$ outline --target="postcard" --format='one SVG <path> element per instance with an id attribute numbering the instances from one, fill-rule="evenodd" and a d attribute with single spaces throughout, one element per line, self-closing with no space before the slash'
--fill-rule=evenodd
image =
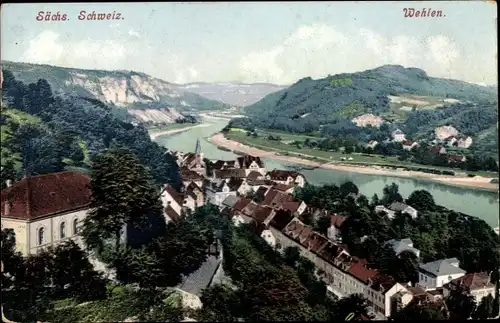
<path id="1" fill-rule="evenodd" d="M 500 304 L 500 246 L 497 31 L 497 3 L 490 1 L 397 1 L 285 2 L 212 2 L 8 3 L 1 6 L 0 32 L 1 54 L 1 132 L 2 320 L 8 322 L 310 321 L 499 319 Z"/>

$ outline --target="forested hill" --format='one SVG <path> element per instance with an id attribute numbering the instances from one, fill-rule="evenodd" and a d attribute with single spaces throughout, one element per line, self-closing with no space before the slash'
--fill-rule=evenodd
<path id="1" fill-rule="evenodd" d="M 132 71 L 118 71 L 90 70 L 74 68 L 69 68 L 47 65 L 41 65 L 6 61 L 2 61 L 2 69 L 11 71 L 15 77 L 25 83 L 37 82 L 41 78 L 46 79 L 51 86 L 55 95 L 80 96 L 96 99 L 115 107 L 129 109 L 171 109 L 182 112 L 187 111 L 210 110 L 228 108 L 226 104 L 215 100 L 211 100 L 197 94 L 181 88 L 177 85 L 150 76 L 146 74 Z"/>
<path id="2" fill-rule="evenodd" d="M 166 149 L 151 141 L 147 130 L 142 125 L 134 126 L 115 117 L 107 105 L 95 99 L 60 96 L 53 95 L 50 84 L 44 79 L 39 79 L 36 83 L 26 84 L 14 78 L 13 74 L 3 69 L 2 112 L 0 122 L 2 136 L 1 141 L 2 184 L 8 179 L 18 179 L 27 172 L 33 175 L 60 171 L 70 168 L 75 168 L 85 170 L 94 156 L 109 147 L 118 146 L 129 148 L 151 171 L 157 184 L 172 183 L 176 188 L 180 183 L 177 162 L 166 153 Z"/>
<path id="3" fill-rule="evenodd" d="M 338 123 L 339 117 L 348 119 L 368 113 L 378 115 L 389 121 L 398 122 L 404 122 L 405 118 L 411 110 L 434 110 L 460 102 L 466 104 L 467 102 L 496 104 L 496 89 L 467 83 L 462 81 L 429 77 L 424 70 L 413 68 L 407 68 L 397 65 L 386 65 L 374 69 L 361 72 L 340 74 L 316 80 L 309 77 L 300 80 L 288 88 L 271 94 L 256 103 L 245 108 L 245 112 L 254 119 L 260 126 L 298 132 L 310 132 L 319 130 L 320 125 L 325 125 Z"/>

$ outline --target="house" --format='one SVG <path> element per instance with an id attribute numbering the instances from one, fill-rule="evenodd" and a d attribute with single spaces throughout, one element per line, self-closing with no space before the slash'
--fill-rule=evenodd
<path id="1" fill-rule="evenodd" d="M 448 147 L 451 147 L 456 146 L 458 141 L 457 136 L 450 136 L 444 140 Z"/>
<path id="2" fill-rule="evenodd" d="M 297 218 L 293 218 L 283 230 L 279 231 L 271 225 L 269 227 L 276 241 L 277 249 L 282 251 L 287 247 L 298 247 L 301 254 L 315 264 L 319 276 L 337 296 L 342 297 L 356 293 L 362 293 L 378 316 L 384 320 L 391 314 L 391 297 L 401 290 L 406 291 L 405 286 L 395 282 L 392 278 L 378 274 L 376 270 L 370 268 L 366 260 L 350 256 L 345 246 L 337 244 L 320 235 L 304 224 Z"/>
<path id="3" fill-rule="evenodd" d="M 345 217 L 335 214 L 331 216 L 331 224 L 329 228 L 327 230 L 327 237 L 333 241 L 337 242 L 341 242 L 341 237 L 340 235 L 341 231 L 341 227 L 344 221 L 345 221 Z"/>
<path id="4" fill-rule="evenodd" d="M 460 136 L 458 139 L 457 143 L 457 147 L 462 148 L 468 148 L 472 145 L 473 141 L 471 137 L 469 136 Z"/>
<path id="5" fill-rule="evenodd" d="M 403 149 L 406 150 L 410 150 L 419 145 L 418 144 L 417 142 L 410 141 L 412 140 L 405 140 L 401 143 L 403 144 Z"/>
<path id="6" fill-rule="evenodd" d="M 238 200 L 238 197 L 234 195 L 230 195 L 226 197 L 222 203 L 221 208 L 222 209 L 223 209 L 227 208 L 232 209 Z"/>
<path id="7" fill-rule="evenodd" d="M 212 169 L 214 170 L 218 170 L 231 169 L 235 168 L 235 162 L 234 160 L 226 161 L 222 160 L 218 160 L 212 164 Z"/>
<path id="8" fill-rule="evenodd" d="M 446 152 L 446 151 L 445 147 L 441 146 L 434 146 L 430 148 L 430 152 L 437 154 L 445 154 Z"/>
<path id="9" fill-rule="evenodd" d="M 193 182 L 200 187 L 202 187 L 204 178 L 203 175 L 200 174 L 194 171 L 187 168 L 188 167 L 183 167 L 179 169 L 180 175 L 180 176 L 182 180 L 184 188 L 185 187 L 186 187 L 192 182 Z"/>
<path id="10" fill-rule="evenodd" d="M 371 148 L 374 149 L 378 144 L 378 142 L 374 140 L 370 140 L 366 146 L 367 148 Z"/>
<path id="11" fill-rule="evenodd" d="M 448 163 L 452 164 L 466 162 L 466 157 L 462 155 L 448 155 L 446 156 Z"/>
<path id="12" fill-rule="evenodd" d="M 253 191 L 253 187 L 249 184 L 245 178 L 239 180 L 242 180 L 237 189 L 237 193 L 240 195 L 245 195 L 250 192 Z"/>
<path id="13" fill-rule="evenodd" d="M 214 170 L 213 173 L 213 179 L 224 179 L 235 178 L 239 178 L 241 179 L 246 178 L 246 173 L 244 169 L 225 169 L 223 170 Z"/>
<path id="14" fill-rule="evenodd" d="M 403 142 L 405 139 L 406 141 L 405 134 L 399 129 L 397 129 L 391 133 L 392 138 L 394 142 Z"/>
<path id="15" fill-rule="evenodd" d="M 438 260 L 420 265 L 418 269 L 419 271 L 419 279 L 418 286 L 427 291 L 437 289 L 443 287 L 444 284 L 448 283 L 453 280 L 462 277 L 467 273 L 459 267 L 459 260 L 455 258 L 451 258 L 447 259 Z"/>
<path id="16" fill-rule="evenodd" d="M 289 185 L 277 183 L 273 183 L 275 184 L 271 187 L 274 189 L 284 193 L 291 194 L 293 193 L 295 187 L 293 186 L 295 185 Z"/>
<path id="17" fill-rule="evenodd" d="M 184 214 L 185 210 L 185 201 L 183 195 L 175 190 L 171 185 L 165 184 L 160 196 L 165 212 L 166 218 L 165 218 L 168 223 L 171 220 L 177 221 Z"/>
<path id="18" fill-rule="evenodd" d="M 473 273 L 467 274 L 463 276 L 452 280 L 448 283 L 443 286 L 443 296 L 446 297 L 454 290 L 465 292 L 475 298 L 477 304 L 479 304 L 484 297 L 491 295 L 495 299 L 495 285 L 491 281 L 491 277 L 487 273 L 481 272 L 483 273 Z"/>
<path id="19" fill-rule="evenodd" d="M 16 236 L 16 250 L 24 255 L 35 254 L 41 249 L 71 239 L 83 247 L 83 243 L 79 235 L 80 226 L 86 217 L 88 212 L 91 199 L 90 178 L 83 174 L 71 171 L 46 174 L 30 177 L 26 177 L 15 183 L 8 181 L 7 188 L 1 190 L 1 223 L 2 229 L 13 229 Z"/>
<path id="20" fill-rule="evenodd" d="M 304 187 L 306 181 L 305 177 L 301 174 L 297 172 L 293 171 L 280 170 L 274 169 L 266 174 L 266 179 L 271 180 L 278 183 L 287 185 L 294 184 L 300 187 Z"/>
<path id="21" fill-rule="evenodd" d="M 376 213 L 380 213 L 385 212 L 390 219 L 394 219 L 396 212 L 401 212 L 401 213 L 410 215 L 412 218 L 416 218 L 418 214 L 418 211 L 412 207 L 400 202 L 394 202 L 387 208 L 383 205 L 379 205 L 375 207 L 375 211 Z"/>
<path id="22" fill-rule="evenodd" d="M 419 259 L 420 255 L 420 250 L 417 249 L 413 247 L 413 243 L 411 239 L 407 238 L 399 240 L 393 239 L 392 239 L 386 242 L 386 244 L 390 245 L 396 254 L 397 255 L 398 255 L 404 251 L 410 251 L 414 253 Z"/>
<path id="23" fill-rule="evenodd" d="M 222 202 L 229 196 L 232 195 L 237 196 L 237 191 L 244 179 L 238 178 L 233 178 L 228 179 L 218 179 L 208 183 L 208 184 L 205 188 L 206 201 L 211 203 L 217 206 L 222 206 Z"/>
<path id="24" fill-rule="evenodd" d="M 264 175 L 259 172 L 256 171 L 252 171 L 246 176 L 247 180 L 255 181 L 256 180 L 261 180 L 265 179 L 265 175 Z"/>
<path id="25" fill-rule="evenodd" d="M 193 211 L 198 207 L 200 207 L 204 205 L 204 196 L 202 188 L 194 182 L 191 182 L 186 188 L 183 194 L 185 198 L 186 202 L 185 201 L 185 206 L 192 211 Z"/>
<path id="26" fill-rule="evenodd" d="M 244 155 L 236 158 L 234 166 L 236 168 L 244 169 L 245 171 L 245 176 L 249 174 L 253 171 L 259 172 L 259 173 L 263 175 L 266 174 L 266 170 L 263 163 L 260 158 L 261 157 L 256 157 L 248 155 Z"/>
<path id="27" fill-rule="evenodd" d="M 418 211 L 412 207 L 400 202 L 394 202 L 389 206 L 389 210 L 396 212 L 402 212 L 403 214 L 407 214 L 411 216 L 412 218 L 416 218 L 418 214 Z"/>
<path id="28" fill-rule="evenodd" d="M 205 166 L 206 166 L 204 161 L 203 154 L 201 151 L 201 145 L 199 139 L 197 139 L 196 143 L 195 152 L 193 153 L 188 153 L 184 155 L 182 161 L 180 162 L 180 166 L 196 172 L 197 173 L 201 175 L 205 173 Z"/>
<path id="29" fill-rule="evenodd" d="M 296 215 L 302 215 L 306 209 L 307 205 L 302 201 L 298 201 L 291 195 L 280 191 L 275 189 L 270 189 L 266 194 L 261 204 L 265 205 L 277 210 L 284 210 L 289 211 Z"/>

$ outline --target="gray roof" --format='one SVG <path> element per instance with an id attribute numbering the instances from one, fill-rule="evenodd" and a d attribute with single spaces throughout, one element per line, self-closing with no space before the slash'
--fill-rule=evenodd
<path id="1" fill-rule="evenodd" d="M 207 288 L 210 284 L 222 260 L 210 254 L 205 262 L 201 265 L 199 269 L 189 275 L 179 287 L 182 290 L 200 297 L 203 289 Z"/>
<path id="2" fill-rule="evenodd" d="M 232 208 L 236 203 L 238 201 L 238 197 L 237 197 L 233 195 L 229 195 L 222 203 L 224 205 Z"/>
<path id="3" fill-rule="evenodd" d="M 391 239 L 385 243 L 390 244 L 396 254 L 399 254 L 404 251 L 411 251 L 418 255 L 419 251 L 419 250 L 411 246 L 413 243 L 411 239 L 407 238 L 399 240 L 393 239 Z"/>
<path id="4" fill-rule="evenodd" d="M 452 263 L 457 263 L 459 262 L 457 258 L 451 258 L 445 259 L 435 261 L 420 265 L 420 269 L 428 273 L 430 273 L 436 276 L 440 276 L 456 274 L 466 273 L 466 271 L 458 267 L 452 265 Z"/>
<path id="5" fill-rule="evenodd" d="M 409 206 L 405 204 L 400 202 L 393 202 L 389 207 L 390 210 L 395 211 L 402 211 L 406 209 Z"/>

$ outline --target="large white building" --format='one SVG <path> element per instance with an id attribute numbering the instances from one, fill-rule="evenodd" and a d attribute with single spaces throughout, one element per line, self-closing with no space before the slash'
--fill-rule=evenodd
<path id="1" fill-rule="evenodd" d="M 418 286 L 427 291 L 430 290 L 434 290 L 442 287 L 446 284 L 453 280 L 461 277 L 465 275 L 467 272 L 459 267 L 459 260 L 455 258 L 446 259 L 438 260 L 420 265 L 418 269 L 419 273 L 419 279 Z"/>
<path id="2" fill-rule="evenodd" d="M 87 215 L 91 197 L 90 178 L 83 174 L 75 172 L 60 172 L 24 178 L 13 184 L 9 182 L 7 188 L 1 191 L 1 221 L 2 229 L 9 228 L 14 230 L 16 237 L 16 250 L 25 255 L 34 254 L 40 249 L 71 239 L 83 247 L 82 242 L 78 234 L 80 225 Z"/>

